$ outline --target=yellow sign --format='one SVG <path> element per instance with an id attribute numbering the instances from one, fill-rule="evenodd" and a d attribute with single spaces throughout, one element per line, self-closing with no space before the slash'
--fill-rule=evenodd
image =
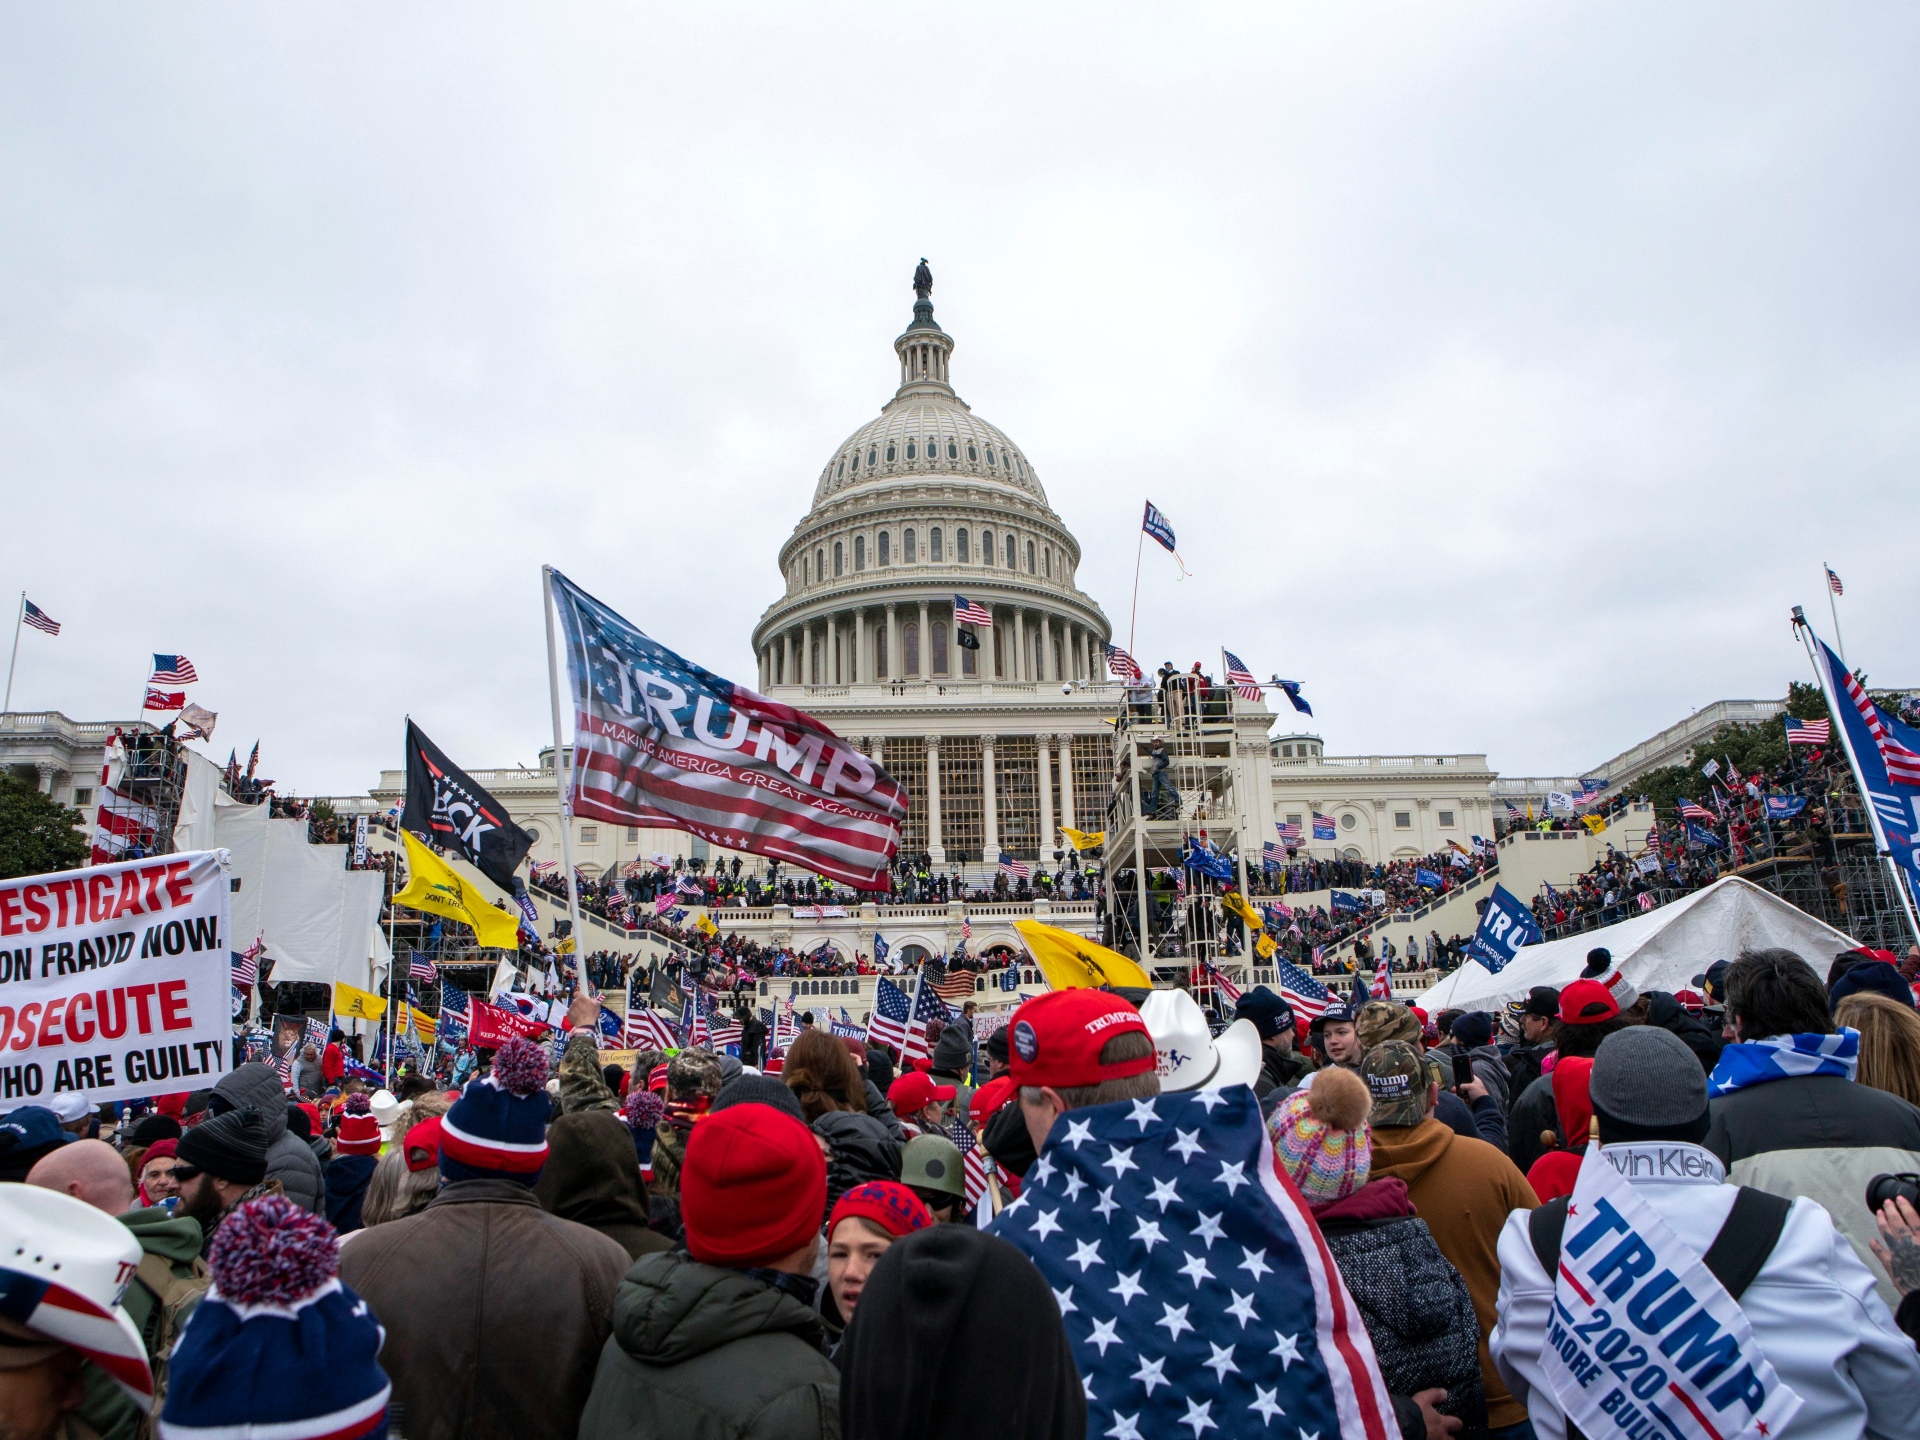
<path id="1" fill-rule="evenodd" d="M 1091 942 L 1067 930 L 1026 919 L 1014 921 L 1015 928 L 1052 989 L 1095 988 L 1103 986 L 1150 988 L 1153 981 L 1139 965 L 1121 954 Z"/>
<path id="2" fill-rule="evenodd" d="M 1076 850 L 1084 851 L 1099 848 L 1104 844 L 1106 837 L 1105 832 L 1085 832 L 1062 825 L 1061 831 L 1069 840 Z"/>
<path id="3" fill-rule="evenodd" d="M 337 980 L 333 987 L 333 1012 L 336 1019 L 355 1018 L 377 1021 L 383 1016 L 388 1002 L 382 997 Z"/>
<path id="4" fill-rule="evenodd" d="M 1237 892 L 1228 891 L 1221 893 L 1220 897 L 1223 907 L 1243 920 L 1251 931 L 1258 931 L 1264 928 L 1264 918 Z"/>
<path id="5" fill-rule="evenodd" d="M 479 945 L 485 948 L 516 949 L 520 919 L 487 903 L 480 893 L 410 832 L 402 831 L 409 876 L 408 885 L 394 897 L 392 903 L 465 922 L 474 929 Z"/>

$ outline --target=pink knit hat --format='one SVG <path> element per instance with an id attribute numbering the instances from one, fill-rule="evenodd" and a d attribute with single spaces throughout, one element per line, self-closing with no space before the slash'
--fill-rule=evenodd
<path id="1" fill-rule="evenodd" d="M 1320 1205 L 1344 1198 L 1368 1182 L 1371 1165 L 1371 1133 L 1366 1119 L 1372 1102 L 1366 1083 L 1351 1071 L 1333 1067 L 1316 1072 L 1310 1085 L 1292 1093 L 1275 1109 L 1269 1128 L 1279 1161 L 1310 1205 Z"/>

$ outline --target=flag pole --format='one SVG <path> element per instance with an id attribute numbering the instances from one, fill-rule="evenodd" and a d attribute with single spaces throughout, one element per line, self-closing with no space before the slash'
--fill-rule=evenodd
<path id="1" fill-rule="evenodd" d="M 1837 605 L 1833 573 L 1829 565 L 1823 561 L 1824 576 L 1830 604 L 1830 610 L 1835 628 L 1836 642 L 1842 662 L 1846 662 L 1844 642 L 1837 616 Z"/>
<path id="2" fill-rule="evenodd" d="M 584 970 L 582 921 L 574 869 L 569 786 L 571 763 L 562 770 L 562 724 L 555 630 L 555 610 L 552 581 L 554 572 L 552 566 L 542 566 L 542 579 L 552 727 L 555 778 L 563 859 L 577 989 L 582 994 L 590 994 Z"/>
<path id="3" fill-rule="evenodd" d="M 1143 517 L 1142 525 L 1137 545 L 1136 560 L 1136 572 L 1133 587 L 1130 615 L 1128 652 L 1131 657 L 1135 652 L 1135 633 L 1137 617 L 1137 602 L 1143 555 L 1145 530 Z"/>
<path id="4" fill-rule="evenodd" d="M 11 692 L 13 685 L 26 599 L 24 589 L 20 596 L 20 604 L 16 614 L 16 628 L 13 642 L 4 702 L 0 702 L 0 713 L 10 713 L 11 705 Z"/>

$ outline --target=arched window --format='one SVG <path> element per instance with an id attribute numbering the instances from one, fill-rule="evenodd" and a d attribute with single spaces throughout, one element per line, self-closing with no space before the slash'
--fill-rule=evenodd
<path id="1" fill-rule="evenodd" d="M 843 574 L 843 542 L 836 540 L 833 549 L 833 573 L 836 579 Z"/>
<path id="2" fill-rule="evenodd" d="M 977 675 L 978 669 L 977 658 L 979 651 L 957 645 L 961 672 L 965 676 L 972 677 Z M 979 632 L 977 627 L 974 632 L 975 638 L 979 639 Z M 956 636 L 960 633 L 956 626 Z"/>
<path id="3" fill-rule="evenodd" d="M 913 620 L 903 623 L 903 661 L 902 678 L 919 676 L 921 673 L 918 623 Z"/>
<path id="4" fill-rule="evenodd" d="M 811 664 L 807 683 L 817 684 L 821 683 L 821 675 L 820 642 L 816 639 L 811 646 Z"/>
<path id="5" fill-rule="evenodd" d="M 916 532 L 910 528 L 904 531 L 903 540 L 903 563 L 913 564 L 917 561 Z"/>
<path id="6" fill-rule="evenodd" d="M 916 458 L 916 446 L 914 441 L 909 440 L 906 445 L 906 459 L 910 461 Z"/>
<path id="7" fill-rule="evenodd" d="M 846 467 L 846 459 L 844 456 L 840 458 L 836 471 L 836 478 L 844 477 Z"/>
<path id="8" fill-rule="evenodd" d="M 946 676 L 948 672 L 948 627 L 944 621 L 936 621 L 931 624 L 932 640 L 932 673 L 937 676 Z"/>
<path id="9" fill-rule="evenodd" d="M 941 527 L 936 526 L 931 528 L 929 539 L 929 560 L 933 563 L 940 563 L 944 560 L 943 543 L 943 533 Z"/>
<path id="10" fill-rule="evenodd" d="M 1026 567 L 1029 574 L 1035 573 L 1036 555 L 1036 548 L 1034 542 L 1028 540 L 1026 548 Z"/>
<path id="11" fill-rule="evenodd" d="M 852 453 L 850 467 L 852 473 L 857 474 L 860 462 L 860 456 L 857 451 Z"/>
<path id="12" fill-rule="evenodd" d="M 947 455 L 950 460 L 954 460 L 958 458 L 958 448 L 954 440 L 950 437 L 947 443 Z"/>
<path id="13" fill-rule="evenodd" d="M 890 532 L 884 530 L 879 533 L 878 542 L 878 564 L 882 567 L 888 567 L 891 563 L 891 547 Z"/>
<path id="14" fill-rule="evenodd" d="M 992 566 L 995 562 L 994 539 L 991 530 L 982 530 L 981 535 L 981 550 L 983 565 Z"/>
<path id="15" fill-rule="evenodd" d="M 823 581 L 826 577 L 826 559 L 824 546 L 817 549 L 815 560 L 815 579 Z"/>
<path id="16" fill-rule="evenodd" d="M 995 460 L 994 453 L 990 445 L 986 447 L 986 456 L 987 464 L 991 467 L 995 465 Z"/>
<path id="17" fill-rule="evenodd" d="M 890 441 L 886 449 L 886 459 L 888 463 L 893 463 L 896 458 L 896 448 L 894 443 Z"/>
<path id="18" fill-rule="evenodd" d="M 1005 539 L 1005 566 L 1010 570 L 1017 569 L 1016 552 L 1016 538 L 1009 534 Z"/>
<path id="19" fill-rule="evenodd" d="M 856 536 L 854 540 L 854 567 L 856 571 L 864 571 L 866 564 L 866 540 L 864 536 Z"/>
<path id="20" fill-rule="evenodd" d="M 970 562 L 969 535 L 966 529 L 962 528 L 956 531 L 956 561 L 961 564 L 966 564 Z"/>
<path id="21" fill-rule="evenodd" d="M 967 455 L 970 463 L 978 463 L 979 457 L 975 445 L 970 441 L 967 447 Z"/>
<path id="22" fill-rule="evenodd" d="M 877 463 L 877 453 L 875 448 L 870 446 L 867 456 L 867 463 L 870 469 Z"/>
<path id="23" fill-rule="evenodd" d="M 882 623 L 875 628 L 875 661 L 874 672 L 877 679 L 884 680 L 888 678 L 888 633 L 886 625 Z"/>
<path id="24" fill-rule="evenodd" d="M 803 555 L 801 578 L 801 583 L 804 585 L 810 583 L 810 577 L 811 573 L 809 560 Z"/>
<path id="25" fill-rule="evenodd" d="M 1043 563 L 1044 573 L 1051 579 L 1051 551 L 1050 547 L 1042 547 Z"/>

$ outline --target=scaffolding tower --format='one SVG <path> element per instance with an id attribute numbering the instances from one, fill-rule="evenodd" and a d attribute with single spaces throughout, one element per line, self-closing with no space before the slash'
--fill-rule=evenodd
<path id="1" fill-rule="evenodd" d="M 103 776 L 96 816 L 92 864 L 174 853 L 173 835 L 186 785 L 187 762 L 180 742 L 169 733 L 145 725 L 119 733 L 125 763 L 117 778 L 110 771 Z"/>

